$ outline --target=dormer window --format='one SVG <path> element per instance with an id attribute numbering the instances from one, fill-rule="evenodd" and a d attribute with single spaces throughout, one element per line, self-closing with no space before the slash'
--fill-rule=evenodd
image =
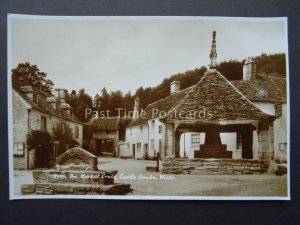
<path id="1" fill-rule="evenodd" d="M 256 95 L 258 96 L 256 97 L 267 97 L 267 92 L 264 90 L 259 90 Z"/>
<path id="2" fill-rule="evenodd" d="M 38 103 L 38 94 L 35 94 L 34 92 L 33 97 L 33 101 L 34 103 Z"/>
<path id="3" fill-rule="evenodd" d="M 47 131 L 47 118 L 45 116 L 41 116 L 41 131 Z"/>

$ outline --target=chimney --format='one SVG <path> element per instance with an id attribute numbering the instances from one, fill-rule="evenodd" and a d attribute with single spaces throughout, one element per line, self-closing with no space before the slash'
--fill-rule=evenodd
<path id="1" fill-rule="evenodd" d="M 211 71 L 215 70 L 217 65 L 216 60 L 217 56 L 216 45 L 216 31 L 213 31 L 213 37 L 212 42 L 211 51 L 209 56 L 211 60 L 211 62 L 209 66 L 209 70 L 213 70 Z"/>
<path id="2" fill-rule="evenodd" d="M 61 111 L 66 112 L 67 115 L 71 116 L 71 108 L 69 104 L 67 103 L 61 103 L 60 106 Z"/>
<path id="3" fill-rule="evenodd" d="M 21 90 L 26 96 L 28 98 L 32 101 L 33 101 L 33 91 L 32 86 L 23 86 L 19 88 L 21 89 Z"/>
<path id="4" fill-rule="evenodd" d="M 57 106 L 55 97 L 51 96 L 52 97 L 48 97 L 46 98 L 46 102 L 51 104 L 55 111 L 57 109 L 56 105 Z"/>
<path id="5" fill-rule="evenodd" d="M 61 88 L 56 88 L 55 91 L 55 97 L 59 105 L 63 103 L 65 103 L 65 92 L 68 90 Z"/>
<path id="6" fill-rule="evenodd" d="M 133 116 L 133 120 L 139 119 L 139 99 L 137 96 L 135 99 L 134 107 Z"/>
<path id="7" fill-rule="evenodd" d="M 173 81 L 170 85 L 170 92 L 171 94 L 176 93 L 180 91 L 180 81 Z"/>
<path id="8" fill-rule="evenodd" d="M 256 64 L 252 57 L 247 57 L 249 58 L 245 59 L 245 62 L 243 66 L 243 80 L 251 80 L 256 79 Z"/>

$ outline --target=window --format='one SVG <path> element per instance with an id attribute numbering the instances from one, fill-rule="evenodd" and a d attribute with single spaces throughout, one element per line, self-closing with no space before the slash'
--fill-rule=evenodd
<path id="1" fill-rule="evenodd" d="M 151 129 L 154 130 L 155 126 L 155 120 L 151 120 Z"/>
<path id="2" fill-rule="evenodd" d="M 286 151 L 287 149 L 287 143 L 279 143 L 279 150 L 282 151 Z"/>
<path id="3" fill-rule="evenodd" d="M 137 143 L 136 147 L 137 145 L 137 151 L 140 152 L 141 150 L 141 143 L 139 143 L 141 142 Z"/>
<path id="4" fill-rule="evenodd" d="M 38 103 L 38 95 L 37 94 L 33 94 L 33 101 L 34 103 Z"/>
<path id="5" fill-rule="evenodd" d="M 65 134 L 66 130 L 66 123 L 62 122 L 62 133 Z"/>
<path id="6" fill-rule="evenodd" d="M 24 152 L 25 144 L 21 142 L 15 142 L 13 145 L 13 152 L 14 156 L 24 156 Z"/>
<path id="7" fill-rule="evenodd" d="M 241 149 L 242 145 L 242 137 L 241 133 L 238 132 L 237 135 L 236 143 L 236 147 L 237 149 Z"/>
<path id="8" fill-rule="evenodd" d="M 41 130 L 43 131 L 47 131 L 47 118 L 45 116 L 41 116 Z"/>
<path id="9" fill-rule="evenodd" d="M 155 149 L 154 139 L 151 139 L 151 150 L 154 151 L 155 150 L 154 147 Z"/>
<path id="10" fill-rule="evenodd" d="M 158 132 L 158 133 L 162 133 L 162 125 L 159 125 Z"/>
<path id="11" fill-rule="evenodd" d="M 79 127 L 77 126 L 75 126 L 75 138 L 79 138 Z"/>
<path id="12" fill-rule="evenodd" d="M 143 132 L 143 126 L 141 124 L 140 129 L 141 135 Z"/>
<path id="13" fill-rule="evenodd" d="M 191 143 L 192 151 L 197 150 L 201 149 L 200 148 L 200 133 L 195 133 L 197 134 L 192 134 L 191 137 Z"/>
<path id="14" fill-rule="evenodd" d="M 59 152 L 59 141 L 55 141 L 53 144 L 53 157 L 57 157 Z"/>
<path id="15" fill-rule="evenodd" d="M 158 142 L 159 146 L 159 152 L 161 156 L 162 150 L 162 142 L 161 138 Z"/>

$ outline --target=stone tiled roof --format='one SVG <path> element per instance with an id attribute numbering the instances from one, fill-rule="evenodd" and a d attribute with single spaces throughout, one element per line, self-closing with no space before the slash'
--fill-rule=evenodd
<path id="1" fill-rule="evenodd" d="M 67 112 L 60 110 L 56 110 L 50 103 L 46 102 L 47 97 L 53 97 L 53 95 L 51 95 L 35 88 L 32 88 L 33 92 L 33 94 L 37 94 L 38 98 L 36 103 L 31 99 L 27 97 L 25 93 L 21 90 L 21 87 L 26 85 L 19 82 L 15 80 L 13 80 L 12 85 L 13 88 L 32 108 L 41 112 L 54 115 L 61 118 L 77 123 L 83 123 L 73 114 L 72 116 L 67 113 Z"/>
<path id="2" fill-rule="evenodd" d="M 146 115 L 144 118 L 140 118 L 136 120 L 132 120 L 128 127 L 130 127 L 143 124 L 147 122 L 149 120 L 158 117 L 155 113 L 152 113 L 156 110 L 160 111 L 164 111 L 166 112 L 171 110 L 174 106 L 179 101 L 191 90 L 193 86 L 182 90 L 176 93 L 174 93 L 167 97 L 159 100 L 155 102 L 148 105 L 145 109 Z"/>
<path id="3" fill-rule="evenodd" d="M 267 118 L 270 116 L 254 106 L 254 104 L 248 99 L 234 86 L 224 77 L 217 71 L 207 72 L 204 76 L 186 95 L 181 101 L 176 104 L 172 110 L 172 115 L 169 119 L 177 118 L 180 119 L 190 118 L 189 116 L 191 112 L 196 112 L 194 119 L 258 119 Z M 176 116 L 176 112 L 181 113 L 180 117 Z M 200 114 L 197 112 L 203 112 Z"/>
<path id="4" fill-rule="evenodd" d="M 94 118 L 90 120 L 87 124 L 87 125 L 91 126 L 92 129 L 97 130 L 110 131 L 117 130 L 119 126 L 120 118 L 118 117 L 107 117 L 105 118 Z"/>
<path id="5" fill-rule="evenodd" d="M 166 112 L 173 111 L 173 117 L 175 111 L 181 111 L 183 116 L 192 111 L 199 111 L 205 108 L 206 112 L 211 110 L 212 118 L 219 119 L 258 119 L 270 117 L 269 115 L 256 108 L 252 102 L 286 102 L 286 79 L 277 77 L 262 75 L 257 75 L 255 80 L 250 80 L 246 81 L 242 80 L 229 81 L 218 72 L 207 72 L 205 76 L 195 85 L 164 98 L 148 105 L 145 110 L 147 116 L 133 121 L 127 126 L 130 127 L 140 125 L 146 123 L 148 120 L 159 117 L 157 114 L 153 115 L 153 110 L 164 111 Z"/>
<path id="6" fill-rule="evenodd" d="M 286 102 L 287 98 L 286 79 L 284 78 L 266 75 L 258 75 L 257 74 L 256 79 L 250 80 L 235 80 L 230 82 L 236 87 L 250 100 L 254 102 L 268 102 L 279 103 Z"/>

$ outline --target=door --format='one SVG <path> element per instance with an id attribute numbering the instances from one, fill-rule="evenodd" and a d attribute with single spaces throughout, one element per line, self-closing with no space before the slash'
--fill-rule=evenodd
<path id="1" fill-rule="evenodd" d="M 135 160 L 135 150 L 136 152 L 135 148 L 135 144 L 132 144 L 132 156 Z"/>
<path id="2" fill-rule="evenodd" d="M 41 146 L 36 148 L 35 161 L 35 168 L 48 168 L 49 164 L 49 153 L 45 147 Z"/>
<path id="3" fill-rule="evenodd" d="M 99 155 L 101 154 L 102 150 L 102 140 L 96 140 L 95 143 L 96 147 L 95 145 L 96 149 L 96 154 Z"/>

